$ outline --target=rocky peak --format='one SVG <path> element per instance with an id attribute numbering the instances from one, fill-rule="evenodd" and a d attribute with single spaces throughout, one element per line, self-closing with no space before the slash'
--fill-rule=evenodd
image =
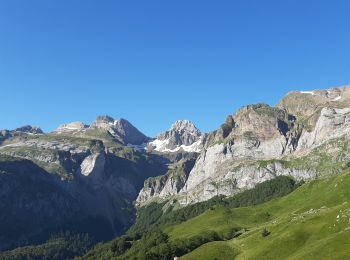
<path id="1" fill-rule="evenodd" d="M 125 119 L 120 119 L 115 121 L 114 122 L 114 128 L 116 133 L 124 140 L 126 144 L 139 145 L 143 144 L 149 141 L 148 137 L 142 133 L 128 121 Z"/>
<path id="2" fill-rule="evenodd" d="M 25 126 L 23 126 L 16 129 L 14 130 L 17 132 L 27 133 L 32 134 L 43 134 L 43 132 L 41 128 L 35 126 L 27 125 Z"/>
<path id="3" fill-rule="evenodd" d="M 189 152 L 199 152 L 203 146 L 203 142 L 204 136 L 201 132 L 191 121 L 187 120 L 178 120 L 173 124 L 169 130 L 157 136 L 156 140 L 148 144 L 149 148 L 161 152 L 176 152 L 182 150 Z"/>
<path id="4" fill-rule="evenodd" d="M 92 124 L 91 128 L 101 129 L 107 131 L 114 136 L 120 138 L 125 144 L 136 145 L 140 145 L 149 141 L 149 138 L 142 133 L 128 121 L 126 119 L 122 119 L 116 120 L 109 116 L 98 116 L 94 123 Z"/>
<path id="5" fill-rule="evenodd" d="M 114 125 L 115 119 L 107 115 L 101 115 L 103 116 L 98 116 L 94 122 L 93 121 L 92 127 L 99 128 L 108 128 L 108 126 Z"/>
<path id="6" fill-rule="evenodd" d="M 198 140 L 202 135 L 201 131 L 198 129 L 196 127 L 191 121 L 187 120 L 178 120 L 173 124 L 169 130 L 163 133 L 158 136 L 158 139 L 163 140 L 171 138 L 175 139 L 176 144 L 180 145 L 184 144 L 185 145 L 190 145 L 194 142 Z"/>
<path id="7" fill-rule="evenodd" d="M 200 136 L 201 134 L 200 130 L 196 128 L 196 127 L 191 121 L 187 120 L 179 120 L 172 124 L 172 125 L 170 130 L 168 131 L 172 131 L 181 133 L 185 133 L 185 132 L 194 134 L 195 135 Z"/>

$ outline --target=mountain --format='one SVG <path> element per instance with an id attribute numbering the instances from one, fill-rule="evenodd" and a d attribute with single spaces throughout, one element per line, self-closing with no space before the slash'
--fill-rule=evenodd
<path id="1" fill-rule="evenodd" d="M 165 173 L 173 159 L 140 152 L 125 145 L 131 143 L 138 144 L 147 141 L 147 137 L 125 120 L 113 120 L 109 117 L 98 117 L 91 127 L 79 122 L 75 122 L 62 125 L 52 132 L 45 134 L 37 128 L 31 127 L 24 127 L 11 131 L 1 131 L 2 141 L 0 145 L 0 170 L 1 188 L 0 196 L 1 225 L 6 232 L 1 232 L 0 239 L 0 249 L 6 249 L 33 243 L 44 241 L 61 230 L 89 234 L 95 242 L 112 238 L 116 235 L 123 233 L 126 228 L 131 225 L 134 217 L 133 203 L 146 178 L 159 175 Z"/>
<path id="2" fill-rule="evenodd" d="M 228 116 L 224 124 L 217 130 L 208 135 L 204 147 L 186 181 L 173 184 L 182 189 L 169 190 L 166 183 L 160 183 L 150 186 L 148 180 L 138 198 L 150 198 L 147 200 L 143 199 L 141 204 L 146 204 L 162 193 L 162 200 L 173 199 L 184 205 L 207 200 L 215 196 L 222 195 L 229 196 L 243 190 L 253 187 L 257 184 L 281 175 L 291 176 L 297 180 L 306 180 L 339 172 L 348 166 L 349 158 L 348 154 L 350 110 L 350 89 L 348 86 L 326 90 L 291 92 L 275 107 L 264 104 L 248 105 L 238 110 L 234 115 Z M 150 188 L 159 192 L 148 191 Z"/>
<path id="3" fill-rule="evenodd" d="M 161 152 L 176 152 L 180 151 L 191 152 L 200 152 L 202 148 L 205 137 L 197 127 L 191 122 L 187 120 L 178 120 L 173 124 L 169 130 L 165 132 L 158 135 L 156 139 L 151 142 L 147 145 L 148 149 L 151 150 Z"/>
<path id="4" fill-rule="evenodd" d="M 73 122 L 60 125 L 53 133 L 59 134 L 63 133 L 78 136 L 94 135 L 94 132 L 107 134 L 117 142 L 124 145 L 142 145 L 147 143 L 151 139 L 142 133 L 128 121 L 125 119 L 119 119 L 117 120 L 109 116 L 98 116 L 94 122 L 90 126 L 86 125 L 82 122 Z"/>
<path id="5" fill-rule="evenodd" d="M 347 258 L 350 254 L 341 242 L 348 242 L 348 194 L 350 158 L 350 86 L 322 90 L 289 92 L 275 107 L 262 103 L 244 106 L 232 115 L 228 115 L 221 126 L 213 132 L 203 133 L 189 120 L 179 120 L 167 131 L 150 139 L 125 119 L 117 120 L 109 116 L 100 116 L 90 125 L 80 122 L 65 123 L 50 133 L 43 133 L 39 127 L 26 126 L 13 130 L 0 130 L 0 246 L 0 250 L 15 249 L 0 254 L 4 259 L 43 258 L 58 259 L 84 255 L 95 243 L 119 237 L 107 243 L 101 243 L 82 257 L 88 259 L 161 259 L 172 259 L 176 256 L 182 256 L 186 259 L 234 259 L 310 258 L 317 259 L 321 256 L 331 256 L 324 245 L 337 251 L 336 258 Z"/>

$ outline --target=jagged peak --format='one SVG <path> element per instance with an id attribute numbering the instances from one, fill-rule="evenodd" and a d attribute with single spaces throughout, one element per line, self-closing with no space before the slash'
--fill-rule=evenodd
<path id="1" fill-rule="evenodd" d="M 110 123 L 114 123 L 115 119 L 112 117 L 108 115 L 99 115 L 98 117 L 97 115 L 97 119 L 96 117 L 95 123 L 98 122 Z"/>
<path id="2" fill-rule="evenodd" d="M 177 120 L 171 127 L 169 131 L 186 132 L 200 133 L 200 131 L 194 124 L 194 123 L 188 120 Z"/>
<path id="3" fill-rule="evenodd" d="M 124 125 L 134 126 L 127 119 L 123 118 L 116 119 L 108 115 L 99 115 L 101 116 L 97 116 L 96 121 L 95 119 L 94 124 L 104 123 L 106 124 L 113 125 L 117 126 L 116 125 L 122 126 Z"/>
<path id="4" fill-rule="evenodd" d="M 198 152 L 202 149 L 203 143 L 203 139 L 204 135 L 201 132 L 191 121 L 187 120 L 177 120 L 171 127 L 169 130 L 158 135 L 157 138 L 148 144 L 148 147 L 151 147 L 153 150 L 161 152 L 176 152 L 180 151 L 193 152 Z"/>

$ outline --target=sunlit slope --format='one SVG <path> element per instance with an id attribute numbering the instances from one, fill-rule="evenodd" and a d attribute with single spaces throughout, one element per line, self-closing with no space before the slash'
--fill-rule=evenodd
<path id="1" fill-rule="evenodd" d="M 233 227 L 240 227 L 247 230 L 239 237 L 229 241 L 207 243 L 180 259 L 305 259 L 349 259 L 350 253 L 350 173 L 346 172 L 336 176 L 317 180 L 306 184 L 287 196 L 273 200 L 257 206 L 233 209 L 229 210 L 219 207 L 205 213 L 195 218 L 167 229 L 171 239 L 190 237 L 195 234 L 199 234 L 205 230 L 216 230 L 221 232 L 225 229 L 227 230 Z M 272 233 L 264 238 L 261 231 L 265 228 Z"/>

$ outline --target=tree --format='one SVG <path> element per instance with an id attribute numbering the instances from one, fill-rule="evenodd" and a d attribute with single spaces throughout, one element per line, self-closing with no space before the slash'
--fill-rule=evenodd
<path id="1" fill-rule="evenodd" d="M 131 243 L 129 242 L 125 236 L 119 238 L 112 243 L 111 249 L 115 256 L 118 256 L 122 254 L 131 247 Z"/>

